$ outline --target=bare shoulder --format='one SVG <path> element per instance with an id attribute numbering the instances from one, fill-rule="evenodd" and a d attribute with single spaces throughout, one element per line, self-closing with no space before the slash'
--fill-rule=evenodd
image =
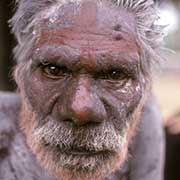
<path id="1" fill-rule="evenodd" d="M 0 130 L 0 149 L 8 148 L 14 135 L 17 123 L 18 116 L 20 107 L 20 99 L 17 94 L 13 93 L 4 92 L 0 92 Z"/>

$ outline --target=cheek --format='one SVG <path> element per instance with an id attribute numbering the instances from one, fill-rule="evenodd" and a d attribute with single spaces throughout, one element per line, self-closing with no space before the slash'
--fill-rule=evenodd
<path id="1" fill-rule="evenodd" d="M 134 112 L 137 108 L 138 109 L 139 104 L 141 104 L 141 100 L 143 96 L 143 87 L 138 83 L 132 83 L 134 84 L 129 84 L 129 88 L 127 86 L 127 89 L 129 89 L 128 93 L 127 92 L 125 100 L 126 108 L 127 116 L 131 116 Z"/>
<path id="2" fill-rule="evenodd" d="M 110 86 L 105 86 L 105 85 L 98 88 L 98 92 L 100 97 L 104 100 L 104 102 L 108 116 L 108 122 L 113 124 L 113 125 L 117 133 L 124 131 L 136 118 L 135 115 L 136 114 L 136 110 L 139 111 L 139 106 L 141 103 L 142 96 L 143 92 L 143 87 L 136 81 L 137 82 L 130 80 L 124 84 L 126 85 L 120 86 L 116 83 L 108 85 Z"/>
<path id="3" fill-rule="evenodd" d="M 63 86 L 65 81 L 61 80 L 57 82 L 50 82 L 46 80 L 45 80 L 38 75 L 37 76 L 35 71 L 34 74 L 27 75 L 26 73 L 24 76 L 24 93 L 33 111 L 39 114 L 45 115 L 49 114 L 57 100 L 64 90 Z"/>
<path id="4" fill-rule="evenodd" d="M 30 110 L 28 105 L 26 101 L 26 99 L 22 99 L 22 103 L 20 115 L 20 126 L 24 133 L 26 137 L 28 145 L 31 145 L 33 142 L 32 136 L 32 132 L 33 132 L 36 121 L 35 118 L 35 114 Z"/>
<path id="5" fill-rule="evenodd" d="M 103 90 L 109 93 L 107 93 L 103 95 L 107 97 L 103 97 L 110 103 L 107 104 L 111 104 L 114 108 L 120 108 L 116 111 L 121 111 L 126 113 L 126 117 L 127 116 L 132 113 L 139 103 L 142 97 L 143 92 L 143 88 L 139 82 L 131 80 L 128 80 L 127 82 L 122 85 L 117 83 L 111 84 L 113 83 L 107 84 L 103 86 Z"/>

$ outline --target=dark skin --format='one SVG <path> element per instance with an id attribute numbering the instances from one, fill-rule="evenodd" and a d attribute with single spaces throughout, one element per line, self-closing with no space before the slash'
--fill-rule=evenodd
<path id="1" fill-rule="evenodd" d="M 47 20 L 42 23 L 43 29 L 36 39 L 30 57 L 31 61 L 26 64 L 27 69 L 20 65 L 17 68 L 23 78 L 21 81 L 17 81 L 23 101 L 21 116 L 21 126 L 24 130 L 28 144 L 37 155 L 42 164 L 55 174 L 58 179 L 81 179 L 91 177 L 102 179 L 114 170 L 118 168 L 124 161 L 127 151 L 128 143 L 139 120 L 140 113 L 144 103 L 149 86 L 147 79 L 150 78 L 143 74 L 140 64 L 141 51 L 132 32 L 135 28 L 134 21 L 132 14 L 126 12 L 113 9 L 105 3 L 101 7 L 98 3 L 92 2 L 84 2 L 80 8 L 74 14 L 69 11 L 69 6 L 62 7 L 62 18 L 69 23 L 65 25 L 58 21 L 53 22 L 52 25 L 47 26 Z M 47 164 L 46 155 L 50 160 Z M 53 128 L 56 123 L 58 128 Z M 120 142 L 122 137 L 124 142 Z"/>

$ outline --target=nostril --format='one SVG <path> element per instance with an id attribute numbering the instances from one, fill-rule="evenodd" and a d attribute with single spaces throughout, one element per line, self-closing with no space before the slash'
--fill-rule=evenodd
<path id="1" fill-rule="evenodd" d="M 73 119 L 69 118 L 65 118 L 67 119 L 64 119 L 64 122 L 68 125 L 72 126 L 74 123 Z"/>
<path id="2" fill-rule="evenodd" d="M 64 118 L 64 123 L 68 126 L 72 126 L 70 127 L 74 126 L 72 127 L 79 126 L 86 126 L 90 127 L 91 125 L 91 127 L 96 126 L 100 124 L 101 124 L 101 122 L 93 121 L 94 120 L 87 122 L 77 120 L 79 119 L 70 118 L 66 118 L 65 120 Z"/>
<path id="3" fill-rule="evenodd" d="M 68 118 L 63 121 L 67 122 L 72 122 L 72 119 Z"/>

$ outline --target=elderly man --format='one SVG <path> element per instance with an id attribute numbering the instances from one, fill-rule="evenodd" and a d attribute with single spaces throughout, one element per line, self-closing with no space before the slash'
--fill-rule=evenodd
<path id="1" fill-rule="evenodd" d="M 18 94 L 1 94 L 0 99 L 0 119 L 1 123 L 0 134 L 0 179 L 5 180 L 13 179 L 24 180 L 39 179 L 48 180 L 52 179 L 61 180 L 89 180 L 93 179 L 102 180 L 107 179 L 116 180 L 163 180 L 163 135 L 160 115 L 154 99 L 151 93 L 151 72 L 153 63 L 160 59 L 159 52 L 162 35 L 161 28 L 155 24 L 158 17 L 153 0 L 37 0 L 18 0 L 17 5 L 17 11 L 11 21 L 13 33 L 15 34 L 18 43 L 14 51 L 17 62 L 14 73 L 14 77 L 18 86 Z"/>

